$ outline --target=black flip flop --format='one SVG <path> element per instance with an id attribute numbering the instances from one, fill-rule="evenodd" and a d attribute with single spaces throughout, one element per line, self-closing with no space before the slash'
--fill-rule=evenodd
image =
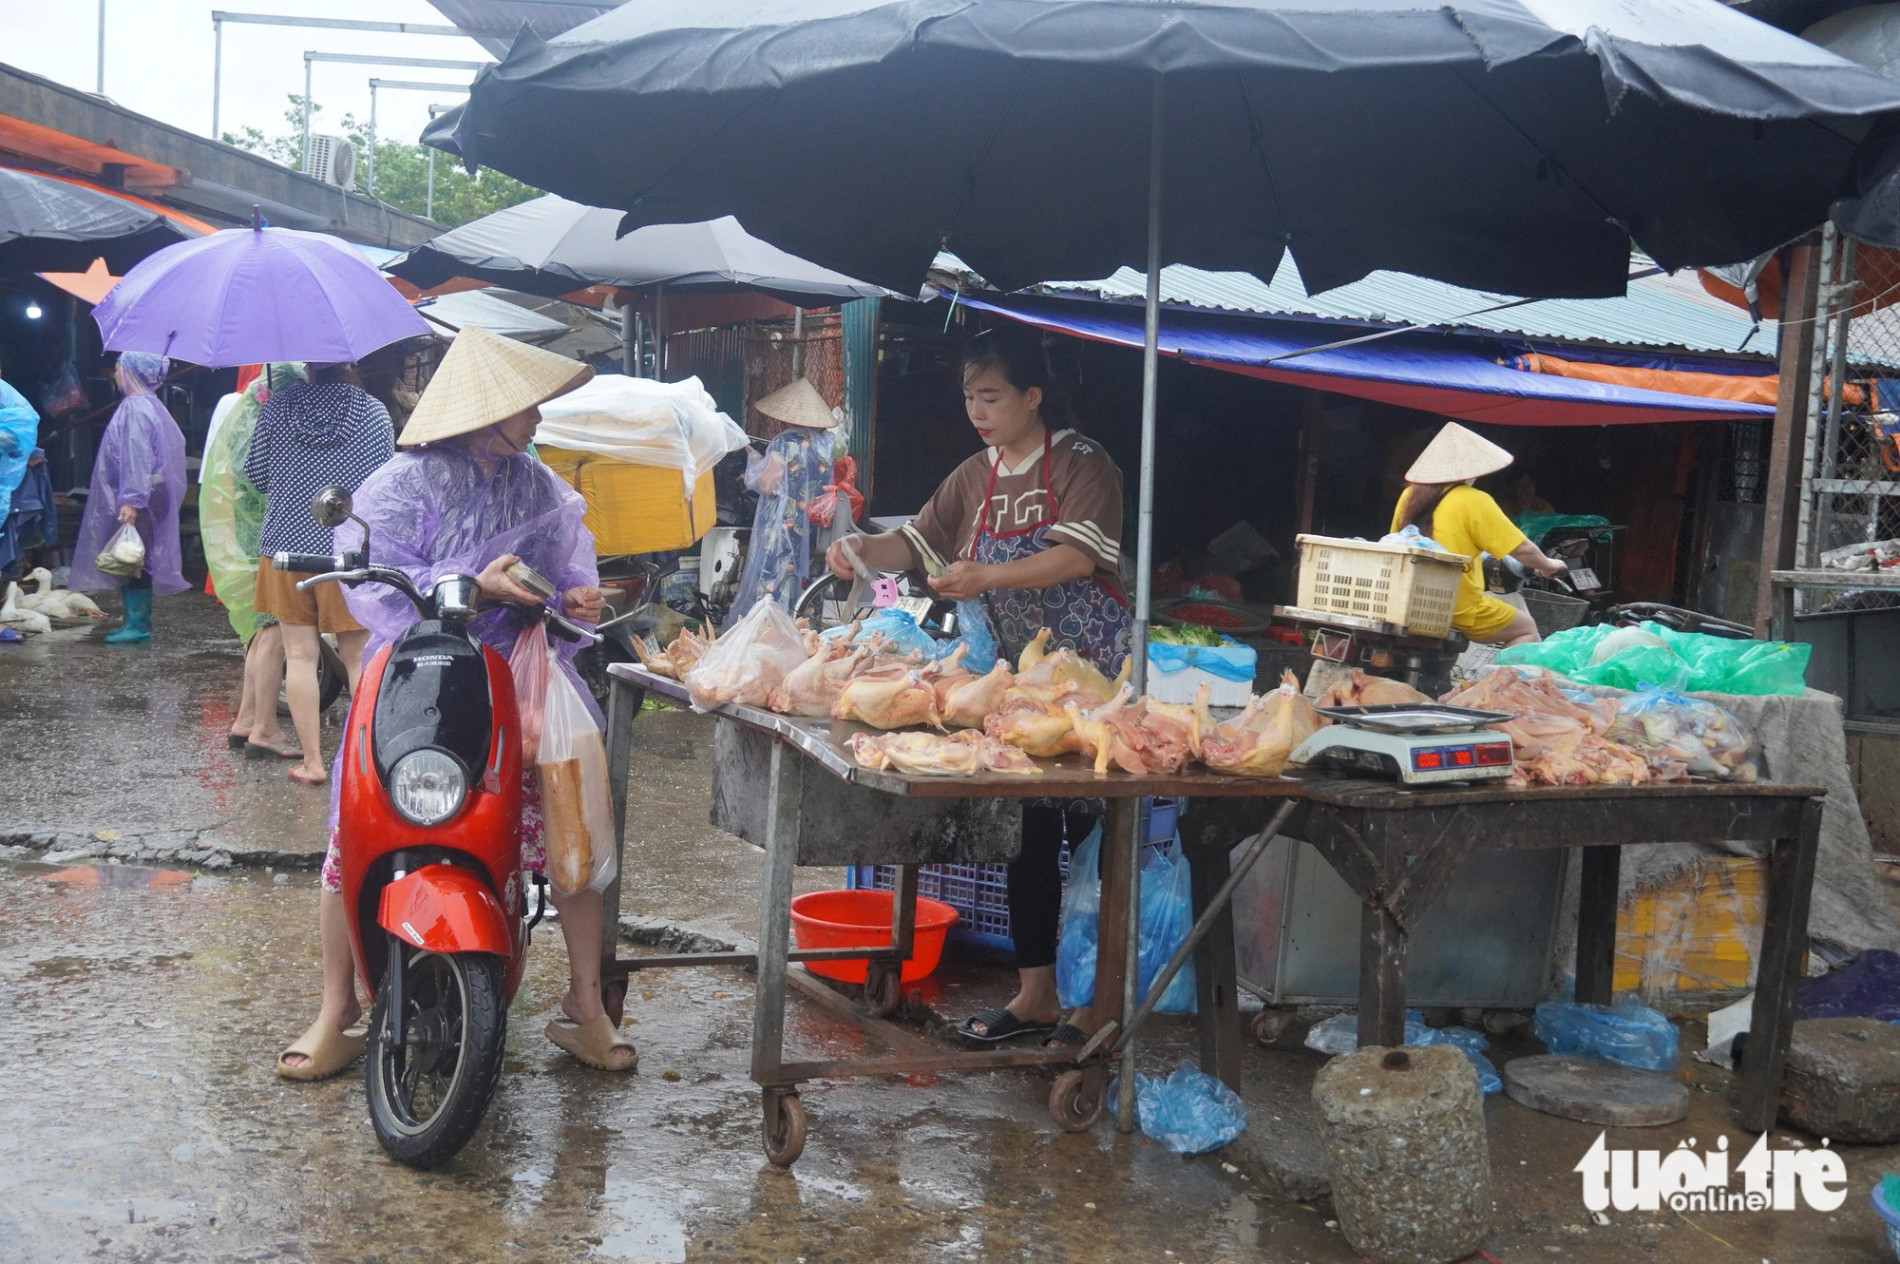
<path id="1" fill-rule="evenodd" d="M 978 1013 L 968 1019 L 958 1028 L 959 1034 L 967 1039 L 984 1043 L 995 1043 L 1025 1035 L 1046 1033 L 1054 1030 L 1054 1024 L 1029 1022 L 1019 1018 L 1003 1006 Z M 985 1032 L 979 1033 L 971 1028 L 978 1023 L 984 1024 Z"/>
<path id="2" fill-rule="evenodd" d="M 1065 1022 L 1054 1027 L 1042 1042 L 1044 1048 L 1058 1045 L 1079 1049 L 1087 1043 L 1089 1037 L 1074 1025 Z"/>
<path id="3" fill-rule="evenodd" d="M 243 735 L 227 732 L 227 743 L 229 748 L 240 751 L 248 745 L 248 735 Z"/>

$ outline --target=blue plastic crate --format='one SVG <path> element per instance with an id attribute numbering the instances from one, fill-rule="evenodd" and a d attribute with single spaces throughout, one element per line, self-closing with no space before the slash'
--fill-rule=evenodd
<path id="1" fill-rule="evenodd" d="M 918 894 L 945 902 L 957 910 L 960 919 L 948 934 L 950 940 L 1003 951 L 1013 951 L 1007 893 L 1007 866 L 1003 864 L 962 864 L 919 867 Z M 1178 813 L 1187 801 L 1161 798 L 1142 800 L 1141 807 L 1149 847 L 1159 850 L 1173 840 L 1177 829 Z M 890 890 L 894 883 L 894 866 L 859 865 L 847 869 L 847 888 Z M 1066 882 L 1070 848 L 1066 841 L 1060 853 L 1059 868 Z"/>

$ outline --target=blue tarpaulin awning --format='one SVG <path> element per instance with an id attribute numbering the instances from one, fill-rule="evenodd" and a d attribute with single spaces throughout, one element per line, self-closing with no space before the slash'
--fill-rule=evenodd
<path id="1" fill-rule="evenodd" d="M 1159 352 L 1192 363 L 1263 379 L 1360 397 L 1474 422 L 1510 425 L 1568 426 L 1702 421 L 1773 416 L 1772 407 L 1523 371 L 1496 362 L 1473 339 L 1420 332 L 1283 359 L 1290 353 L 1351 338 L 1357 331 L 1328 323 L 1274 320 L 1165 308 L 1160 321 Z M 1143 312 L 1140 307 L 1087 300 L 1024 295 L 963 295 L 955 302 L 1053 331 L 1139 349 L 1143 343 Z"/>

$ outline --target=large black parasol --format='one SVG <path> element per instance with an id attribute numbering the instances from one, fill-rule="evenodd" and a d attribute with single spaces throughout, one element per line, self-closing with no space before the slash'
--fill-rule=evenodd
<path id="1" fill-rule="evenodd" d="M 0 267 L 25 271 L 85 272 L 95 258 L 104 258 L 110 272 L 121 274 L 148 255 L 191 236 L 175 227 L 164 215 L 94 189 L 31 172 L 0 167 Z"/>

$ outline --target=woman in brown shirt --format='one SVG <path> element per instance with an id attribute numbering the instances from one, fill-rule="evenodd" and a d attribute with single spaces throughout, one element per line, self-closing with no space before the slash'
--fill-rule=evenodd
<path id="1" fill-rule="evenodd" d="M 954 470 L 915 518 L 896 533 L 852 539 L 858 554 L 868 566 L 888 571 L 916 568 L 931 571 L 930 587 L 943 598 L 983 600 L 1004 653 L 1012 662 L 1043 627 L 1052 630 L 1052 647 L 1071 647 L 1113 677 L 1129 655 L 1132 621 L 1119 577 L 1122 494 L 1121 472 L 1099 443 L 1055 422 L 1060 413 L 1039 335 L 1023 326 L 1005 325 L 978 336 L 964 358 L 963 387 L 966 413 L 987 447 Z M 1079 843 L 1101 812 L 1098 801 L 1036 800 L 1023 807 L 1023 853 L 1008 871 L 1011 926 L 1019 970 L 1019 992 L 1006 1006 L 974 1015 L 961 1029 L 971 1039 L 994 1042 L 1026 1034 L 1049 1033 L 1049 1041 L 1081 1045 L 1096 1026 L 1086 1006 L 1061 1025 L 1054 972 L 1061 897 L 1058 857 L 1065 836 Z M 853 569 L 839 541 L 826 552 L 831 571 L 847 578 Z"/>

